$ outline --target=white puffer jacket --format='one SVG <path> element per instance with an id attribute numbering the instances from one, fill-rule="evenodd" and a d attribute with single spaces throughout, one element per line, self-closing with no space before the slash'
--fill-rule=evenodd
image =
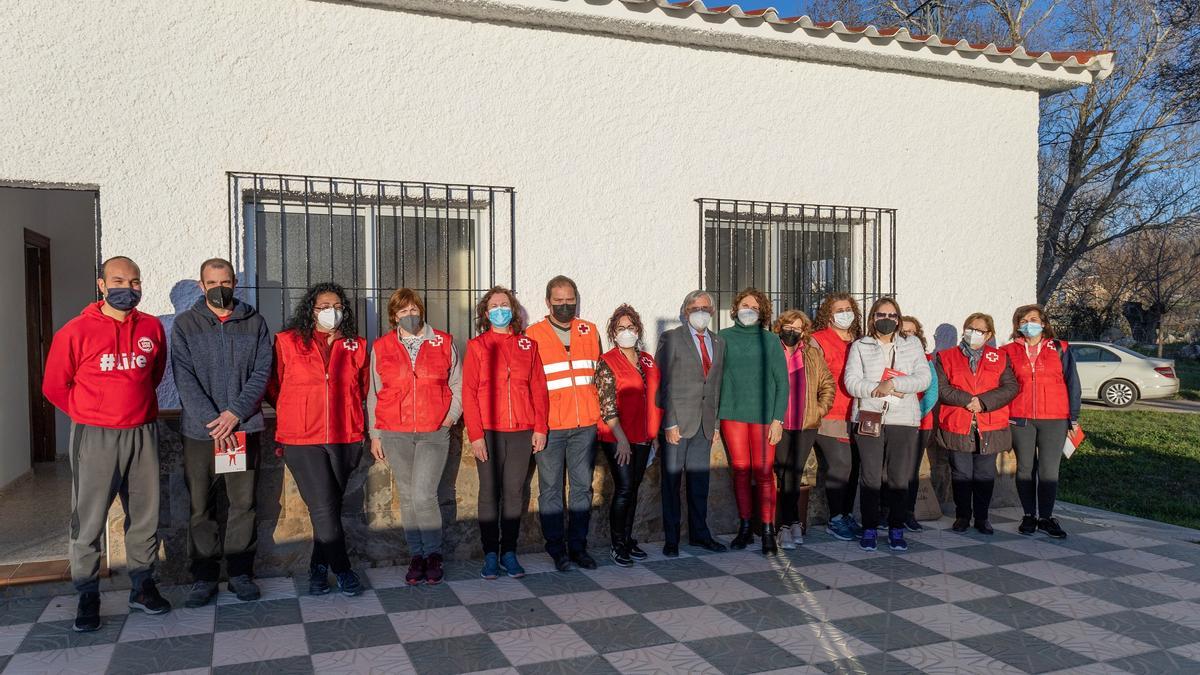
<path id="1" fill-rule="evenodd" d="M 857 421 L 859 410 L 883 411 L 885 400 L 888 404 L 883 420 L 884 425 L 920 427 L 920 407 L 917 394 L 925 391 L 930 384 L 931 374 L 923 346 L 916 337 L 902 337 L 897 334 L 893 339 L 895 346 L 895 369 L 906 374 L 894 378 L 895 391 L 905 395 L 897 401 L 894 396 L 885 399 L 872 397 L 871 392 L 880 384 L 884 370 L 890 365 L 890 360 L 885 358 L 884 349 L 877 339 L 866 336 L 854 342 L 850 347 L 844 374 L 844 383 L 849 393 L 854 399 L 852 419 Z"/>

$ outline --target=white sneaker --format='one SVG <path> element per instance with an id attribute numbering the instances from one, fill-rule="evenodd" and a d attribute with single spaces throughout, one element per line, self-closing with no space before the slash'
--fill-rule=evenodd
<path id="1" fill-rule="evenodd" d="M 779 548 L 786 550 L 793 550 L 796 548 L 796 544 L 793 538 L 791 527 L 784 527 L 779 529 L 778 542 Z"/>
<path id="2" fill-rule="evenodd" d="M 791 537 L 795 544 L 798 546 L 803 544 L 803 525 L 800 523 L 796 523 L 791 526 Z"/>

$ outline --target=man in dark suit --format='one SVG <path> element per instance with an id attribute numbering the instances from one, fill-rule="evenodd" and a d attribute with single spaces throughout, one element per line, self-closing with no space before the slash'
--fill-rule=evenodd
<path id="1" fill-rule="evenodd" d="M 688 293 L 681 307 L 680 317 L 683 325 L 665 332 L 659 338 L 656 359 L 661 375 L 656 404 L 664 411 L 661 472 L 664 531 L 665 536 L 664 555 L 674 557 L 678 555 L 681 520 L 680 490 L 682 477 L 686 471 L 688 509 L 689 543 L 716 552 L 726 551 L 726 547 L 714 539 L 706 523 L 711 450 L 716 426 L 725 348 L 725 342 L 708 328 L 715 311 L 712 296 L 699 290 Z"/>

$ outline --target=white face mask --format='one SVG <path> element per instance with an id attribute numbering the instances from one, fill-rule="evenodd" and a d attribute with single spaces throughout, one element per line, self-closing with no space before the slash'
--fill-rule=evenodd
<path id="1" fill-rule="evenodd" d="M 695 331 L 702 331 L 707 328 L 711 320 L 711 315 L 705 311 L 697 310 L 691 312 L 688 316 L 688 323 Z"/>
<path id="2" fill-rule="evenodd" d="M 639 335 L 634 329 L 625 329 L 616 333 L 615 340 L 616 344 L 622 348 L 632 348 L 638 343 Z"/>
<path id="3" fill-rule="evenodd" d="M 759 313 L 757 310 L 746 308 L 738 309 L 737 316 L 738 322 L 745 326 L 750 326 L 756 324 L 759 319 Z"/>
<path id="4" fill-rule="evenodd" d="M 963 337 L 971 349 L 978 350 L 984 346 L 986 334 L 974 329 L 966 329 L 964 332 Z"/>
<path id="5" fill-rule="evenodd" d="M 852 325 L 855 317 L 853 311 L 846 310 L 834 314 L 832 318 L 834 326 L 840 329 L 845 330 L 849 329 Z"/>
<path id="6" fill-rule="evenodd" d="M 319 311 L 316 316 L 317 322 L 319 326 L 327 331 L 335 329 L 342 321 L 344 314 L 343 310 L 332 308 L 327 308 Z"/>

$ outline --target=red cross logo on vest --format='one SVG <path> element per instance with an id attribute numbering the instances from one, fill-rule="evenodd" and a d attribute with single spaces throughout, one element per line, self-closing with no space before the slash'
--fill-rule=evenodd
<path id="1" fill-rule="evenodd" d="M 532 343 L 529 339 L 525 337 L 520 337 L 517 342 L 519 348 L 523 350 L 528 350 L 532 347 Z"/>
<path id="2" fill-rule="evenodd" d="M 435 347 L 440 347 L 442 343 L 443 339 L 440 335 L 436 334 L 428 340 L 431 345 Z"/>
<path id="3" fill-rule="evenodd" d="M 1047 345 L 1046 346 L 1052 350 L 1057 351 L 1058 347 L 1055 341 L 1047 341 Z"/>
<path id="4" fill-rule="evenodd" d="M 988 361 L 992 363 L 996 363 L 999 359 L 999 355 L 995 352 L 989 352 L 984 356 Z"/>
<path id="5" fill-rule="evenodd" d="M 354 340 L 348 338 L 342 341 L 343 348 L 349 351 L 356 351 L 358 348 L 358 343 Z"/>
<path id="6" fill-rule="evenodd" d="M 578 330 L 579 334 L 584 335 L 590 333 L 590 327 L 586 324 L 580 323 L 578 326 Z"/>
<path id="7" fill-rule="evenodd" d="M 652 367 L 654 364 L 653 359 L 647 355 L 642 355 L 640 360 L 644 367 Z"/>

